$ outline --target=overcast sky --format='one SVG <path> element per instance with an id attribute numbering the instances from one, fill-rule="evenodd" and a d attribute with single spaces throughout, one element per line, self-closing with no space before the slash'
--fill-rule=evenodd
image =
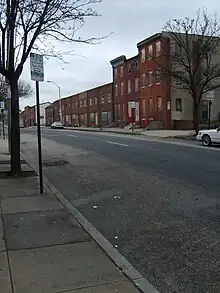
<path id="1" fill-rule="evenodd" d="M 61 96 L 63 97 L 112 81 L 112 71 L 109 61 L 120 55 L 125 54 L 128 58 L 138 53 L 136 44 L 147 37 L 162 30 L 167 20 L 171 18 L 190 16 L 194 16 L 199 7 L 206 7 L 211 12 L 220 11 L 220 0 L 193 0 L 195 1 L 187 0 L 184 1 L 170 0 L 104 0 L 101 4 L 97 4 L 97 10 L 103 16 L 88 19 L 86 25 L 81 29 L 80 33 L 81 37 L 101 36 L 105 36 L 112 32 L 112 35 L 106 39 L 102 40 L 100 44 L 94 46 L 83 44 L 72 44 L 71 49 L 75 51 L 76 56 L 66 56 L 65 59 L 69 64 L 61 63 L 53 59 L 49 60 L 45 60 L 45 80 L 51 80 L 57 83 L 61 88 Z M 45 82 L 40 84 L 40 102 L 53 101 L 58 98 L 58 89 L 50 83 Z M 20 104 L 22 110 L 24 106 L 36 104 L 34 95 L 28 99 L 23 99 Z M 22 78 L 34 85 L 30 80 L 29 65 L 29 59 L 26 64 Z M 70 50 L 65 44 L 61 45 L 62 51 L 66 52 Z"/>

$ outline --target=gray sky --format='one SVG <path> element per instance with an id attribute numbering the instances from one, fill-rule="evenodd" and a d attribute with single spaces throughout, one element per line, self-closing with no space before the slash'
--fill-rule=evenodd
<path id="1" fill-rule="evenodd" d="M 211 12 L 220 10 L 220 0 L 196 0 L 192 1 L 188 0 L 183 1 L 169 0 L 103 0 L 103 3 L 97 5 L 97 10 L 103 16 L 88 19 L 86 24 L 80 31 L 81 37 L 101 36 L 105 36 L 112 32 L 112 35 L 106 39 L 102 40 L 100 44 L 94 46 L 83 44 L 72 44 L 70 49 L 74 49 L 76 56 L 70 56 L 64 57 L 68 64 L 60 63 L 55 59 L 45 60 L 45 80 L 54 80 L 61 88 L 61 95 L 64 97 L 96 86 L 104 83 L 111 82 L 112 78 L 112 73 L 109 61 L 122 54 L 130 57 L 137 54 L 137 49 L 136 44 L 140 41 L 153 34 L 161 31 L 168 19 L 189 16 L 194 16 L 199 7 L 205 7 Z M 55 101 L 58 97 L 58 89 L 53 85 L 46 82 L 40 84 L 40 101 Z M 22 78 L 33 84 L 33 88 L 35 83 L 30 81 L 29 64 L 29 59 L 26 64 Z M 36 104 L 34 95 L 28 99 L 23 99 L 20 104 L 22 110 L 24 106 Z M 71 50 L 64 44 L 59 46 L 63 52 Z"/>

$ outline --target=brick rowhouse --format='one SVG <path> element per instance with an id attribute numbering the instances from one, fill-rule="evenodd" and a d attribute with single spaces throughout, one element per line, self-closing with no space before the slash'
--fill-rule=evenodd
<path id="1" fill-rule="evenodd" d="M 79 124 L 79 106 L 78 108 L 79 100 L 79 94 L 76 94 L 71 97 L 72 109 L 72 126 L 78 126 Z"/>
<path id="2" fill-rule="evenodd" d="M 54 121 L 53 120 L 53 115 L 54 117 L 53 112 L 53 104 L 51 104 L 45 108 L 46 124 L 46 126 L 50 126 Z"/>
<path id="3" fill-rule="evenodd" d="M 170 43 L 169 38 L 163 37 L 163 34 L 158 33 L 138 43 L 137 45 L 139 52 L 140 76 L 140 92 L 141 100 L 140 105 L 141 127 L 144 128 L 148 126 L 150 128 L 154 128 L 171 129 L 171 118 L 170 95 L 170 77 L 166 76 L 162 74 L 162 68 L 170 66 L 170 59 L 169 55 Z"/>
<path id="4" fill-rule="evenodd" d="M 160 32 L 142 41 L 137 44 L 138 51 L 138 55 L 128 59 L 123 55 L 116 58 L 111 61 L 113 76 L 113 83 L 104 84 L 69 97 L 58 100 L 53 103 L 53 121 L 61 121 L 67 126 L 107 127 L 114 126 L 123 127 L 134 122 L 142 128 L 155 129 L 193 129 L 193 102 L 191 97 L 187 91 L 181 90 L 177 85 L 177 81 L 166 74 L 164 69 L 174 69 L 181 73 L 183 69 L 172 61 L 173 54 L 181 54 L 181 48 L 176 44 L 172 38 L 172 34 L 168 32 Z M 35 112 L 35 106 L 31 107 L 26 107 L 22 113 L 24 121 L 24 126 L 31 126 L 36 125 Z M 200 118 L 202 123 L 207 122 L 208 108 L 208 104 L 204 96 L 201 101 Z M 213 103 L 212 112 L 212 121 L 219 121 L 219 111 L 220 99 L 215 99 Z M 48 112 L 46 124 L 51 124 L 51 114 Z M 192 40 L 192 52 L 196 53 L 193 40 L 194 36 L 191 36 Z M 220 89 L 214 90 L 217 98 L 220 94 Z M 214 56 L 213 59 L 219 62 L 218 56 Z M 60 107 L 61 103 L 61 115 L 59 115 Z M 50 107 L 46 110 L 50 111 Z"/>
<path id="5" fill-rule="evenodd" d="M 88 126 L 91 127 L 110 127 L 112 122 L 112 112 L 113 108 L 112 103 L 112 83 L 108 83 L 97 87 L 93 89 L 88 90 L 87 95 L 88 93 L 88 111 L 89 115 Z"/>
<path id="6" fill-rule="evenodd" d="M 24 108 L 23 115 L 24 127 L 26 127 L 35 126 L 36 124 L 36 119 L 35 106 L 27 106 Z"/>
<path id="7" fill-rule="evenodd" d="M 139 59 L 138 55 L 133 57 L 129 59 L 126 59 L 126 56 L 122 55 L 110 61 L 113 71 L 113 88 L 114 120 L 117 126 L 123 127 L 128 124 L 133 123 L 140 123 L 139 108 L 140 99 L 139 64 Z"/>

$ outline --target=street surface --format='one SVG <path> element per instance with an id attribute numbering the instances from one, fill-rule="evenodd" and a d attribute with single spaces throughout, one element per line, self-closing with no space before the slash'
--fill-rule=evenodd
<path id="1" fill-rule="evenodd" d="M 66 130 L 53 130 L 42 128 L 42 137 L 44 169 L 44 174 L 59 191 L 114 245 L 132 264 L 143 275 L 162 293 L 220 293 L 220 186 L 219 182 L 220 170 L 219 166 L 220 152 L 219 147 L 206 149 L 196 142 L 186 143 L 178 141 L 165 141 L 136 136 L 96 133 Z M 37 148 L 36 129 L 22 129 L 22 152 L 33 161 L 37 162 Z"/>

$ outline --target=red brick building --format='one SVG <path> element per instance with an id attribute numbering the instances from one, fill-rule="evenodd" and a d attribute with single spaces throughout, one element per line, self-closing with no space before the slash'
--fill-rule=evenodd
<path id="1" fill-rule="evenodd" d="M 170 77 L 166 76 L 162 74 L 162 69 L 170 66 L 170 59 L 169 54 L 170 46 L 170 42 L 169 38 L 164 37 L 162 34 L 158 33 L 144 40 L 137 44 L 139 52 L 140 76 L 140 93 L 141 101 L 140 105 L 141 127 L 144 128 L 148 126 L 154 125 L 155 128 L 160 128 L 171 129 L 171 120 L 170 97 Z"/>
<path id="2" fill-rule="evenodd" d="M 88 110 L 88 91 L 83 91 L 85 92 L 80 93 L 78 98 L 79 100 L 78 104 L 79 118 L 79 126 L 87 126 L 89 113 Z"/>
<path id="3" fill-rule="evenodd" d="M 90 127 L 110 127 L 112 122 L 112 114 L 113 110 L 112 97 L 112 83 L 109 83 L 104 85 L 88 90 L 88 121 L 87 125 Z"/>
<path id="4" fill-rule="evenodd" d="M 63 117 L 63 122 L 65 126 L 72 126 L 72 98 L 71 96 L 69 97 L 63 98 L 61 101 Z"/>
<path id="5" fill-rule="evenodd" d="M 72 126 L 78 126 L 79 124 L 79 106 L 78 108 L 79 102 L 79 94 L 76 94 L 71 97 L 72 110 L 71 114 L 72 112 Z"/>
<path id="6" fill-rule="evenodd" d="M 51 104 L 45 108 L 46 124 L 45 126 L 50 126 L 54 121 L 53 106 L 53 104 Z"/>
<path id="7" fill-rule="evenodd" d="M 35 106 L 26 106 L 23 112 L 23 119 L 24 127 L 26 127 L 35 126 L 36 124 L 36 119 Z"/>
<path id="8" fill-rule="evenodd" d="M 53 102 L 53 112 L 52 110 L 53 114 L 53 122 L 62 121 L 61 117 L 62 118 L 61 116 L 60 118 L 61 108 L 61 101 L 59 100 L 57 100 Z"/>
<path id="9" fill-rule="evenodd" d="M 113 72 L 113 86 L 114 90 L 113 92 L 114 114 L 114 120 L 118 126 L 124 127 L 126 125 L 134 122 L 138 123 L 140 122 L 139 109 L 140 96 L 139 65 L 139 57 L 135 56 L 129 59 L 126 59 L 126 56 L 123 55 L 116 58 L 110 62 L 112 66 Z"/>

